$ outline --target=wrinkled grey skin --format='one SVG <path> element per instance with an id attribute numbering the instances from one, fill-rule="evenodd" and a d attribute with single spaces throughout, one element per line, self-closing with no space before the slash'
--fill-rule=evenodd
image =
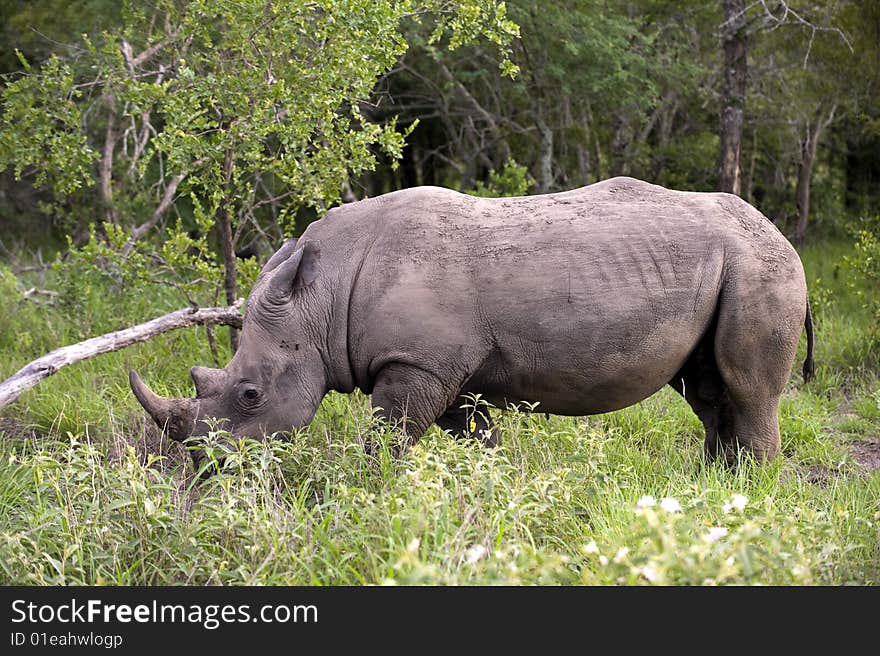
<path id="1" fill-rule="evenodd" d="M 435 187 L 413 188 L 335 208 L 305 231 L 300 240 L 287 242 L 266 264 L 249 298 L 239 350 L 223 371 L 193 367 L 196 400 L 162 399 L 153 395 L 132 372 L 133 390 L 155 419 L 178 439 L 203 431 L 205 417 L 225 417 L 234 433 L 260 436 L 309 424 L 325 392 L 364 390 L 387 419 L 397 422 L 412 443 L 434 422 L 460 436 L 476 427 L 476 436 L 493 445 L 497 437 L 483 418 L 461 411 L 462 395 L 478 393 L 495 406 L 538 401 L 537 411 L 566 415 L 586 415 L 619 409 L 643 400 L 669 384 L 684 396 L 705 426 L 707 455 L 734 458 L 737 446 L 750 450 L 760 460 L 770 460 L 779 452 L 778 402 L 791 370 L 801 331 L 807 319 L 810 348 L 804 374 L 812 372 L 812 337 L 804 275 L 797 253 L 769 220 L 737 196 L 720 193 L 676 192 L 630 178 L 615 178 L 572 191 L 531 197 L 482 199 Z"/>

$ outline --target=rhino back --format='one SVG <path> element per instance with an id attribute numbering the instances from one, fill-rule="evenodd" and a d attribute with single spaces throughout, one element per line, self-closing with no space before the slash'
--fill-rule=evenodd
<path id="1" fill-rule="evenodd" d="M 572 191 L 541 196 L 494 199 L 475 198 L 439 188 L 405 190 L 340 208 L 309 228 L 305 235 L 331 246 L 334 261 L 346 262 L 351 287 L 348 311 L 348 351 L 356 385 L 369 392 L 376 373 L 388 362 L 405 362 L 444 377 L 467 379 L 466 391 L 479 391 L 495 402 L 540 401 L 543 410 L 564 414 L 585 414 L 616 409 L 647 397 L 671 379 L 711 323 L 725 271 L 725 253 L 751 248 L 736 202 L 711 194 L 676 192 L 628 178 L 617 178 Z"/>

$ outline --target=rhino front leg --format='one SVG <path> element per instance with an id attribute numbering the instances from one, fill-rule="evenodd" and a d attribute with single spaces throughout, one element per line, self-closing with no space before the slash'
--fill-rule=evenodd
<path id="1" fill-rule="evenodd" d="M 485 446 L 491 448 L 498 446 L 500 438 L 497 430 L 490 423 L 487 409 L 477 409 L 475 412 L 473 407 L 462 407 L 470 403 L 463 397 L 459 397 L 454 405 L 435 421 L 441 429 L 449 431 L 457 439 L 473 438 L 478 440 Z"/>
<path id="2" fill-rule="evenodd" d="M 402 455 L 410 445 L 414 445 L 427 429 L 448 408 L 451 399 L 457 397 L 457 392 L 449 390 L 458 388 L 449 385 L 431 372 L 411 366 L 395 363 L 383 367 L 377 377 L 371 397 L 371 403 L 376 413 L 401 430 L 406 440 L 396 455 Z"/>

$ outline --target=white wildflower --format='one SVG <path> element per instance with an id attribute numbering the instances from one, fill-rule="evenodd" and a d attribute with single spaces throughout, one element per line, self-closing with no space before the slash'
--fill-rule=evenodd
<path id="1" fill-rule="evenodd" d="M 669 513 L 675 513 L 681 511 L 682 508 L 680 503 L 675 498 L 669 497 L 665 497 L 660 503 L 660 507 L 665 511 Z"/>
<path id="2" fill-rule="evenodd" d="M 608 561 L 609 562 L 607 557 L 603 555 L 600 555 L 599 560 L 601 565 L 606 566 L 604 565 L 608 565 Z"/>
<path id="3" fill-rule="evenodd" d="M 616 554 L 614 558 L 614 562 L 619 563 L 623 561 L 631 550 L 627 547 L 621 547 Z"/>
<path id="4" fill-rule="evenodd" d="M 803 579 L 809 575 L 809 570 L 804 565 L 798 564 L 793 567 L 791 571 L 796 579 Z"/>
<path id="5" fill-rule="evenodd" d="M 655 498 L 651 495 L 644 495 L 637 501 L 636 508 L 639 510 L 655 506 L 656 502 Z"/>
<path id="6" fill-rule="evenodd" d="M 642 567 L 641 574 L 647 581 L 652 582 L 656 581 L 659 575 L 657 571 L 653 566 L 649 564 Z"/>
<path id="7" fill-rule="evenodd" d="M 465 554 L 467 564 L 474 564 L 483 559 L 488 555 L 488 549 L 484 546 L 480 544 L 475 544 L 468 548 Z"/>
<path id="8" fill-rule="evenodd" d="M 409 543 L 407 547 L 407 551 L 411 553 L 415 553 L 419 549 L 420 543 L 420 538 L 413 538 Z"/>
<path id="9" fill-rule="evenodd" d="M 748 502 L 748 498 L 741 494 L 737 494 L 732 497 L 731 502 L 734 509 L 741 511 L 747 506 Z"/>
<path id="10" fill-rule="evenodd" d="M 584 552 L 588 554 L 592 554 L 599 553 L 599 548 L 594 540 L 588 543 L 584 548 Z"/>
<path id="11" fill-rule="evenodd" d="M 736 494 L 729 501 L 724 503 L 722 507 L 724 514 L 730 513 L 733 510 L 742 512 L 748 503 L 748 498 L 741 494 Z"/>
<path id="12" fill-rule="evenodd" d="M 710 543 L 716 542 L 728 534 L 728 529 L 725 527 L 710 527 L 707 533 L 703 537 L 704 540 Z"/>

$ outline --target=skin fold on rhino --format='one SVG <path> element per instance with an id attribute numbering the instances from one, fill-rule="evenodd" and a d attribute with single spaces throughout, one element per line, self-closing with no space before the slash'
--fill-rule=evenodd
<path id="1" fill-rule="evenodd" d="M 262 436 L 308 425 L 327 391 L 350 392 L 357 388 L 370 395 L 373 406 L 414 443 L 433 422 L 457 436 L 473 436 L 493 446 L 498 438 L 485 417 L 462 408 L 466 395 L 478 394 L 498 408 L 522 402 L 538 403 L 537 411 L 576 416 L 613 411 L 641 401 L 668 384 L 680 392 L 705 426 L 705 453 L 732 461 L 741 447 L 761 461 L 773 459 L 781 448 L 777 409 L 805 325 L 809 344 L 804 376 L 812 374 L 812 326 L 802 265 L 796 251 L 768 219 L 740 198 L 729 194 L 673 191 L 630 178 L 615 178 L 571 191 L 518 198 L 478 198 L 435 187 L 412 188 L 334 208 L 296 240 L 287 241 L 264 266 L 249 298 L 238 350 L 225 369 L 192 368 L 196 399 L 165 399 L 154 394 L 132 371 L 131 389 L 151 416 L 175 440 L 207 432 L 206 419 L 217 417 L 236 435 Z"/>

